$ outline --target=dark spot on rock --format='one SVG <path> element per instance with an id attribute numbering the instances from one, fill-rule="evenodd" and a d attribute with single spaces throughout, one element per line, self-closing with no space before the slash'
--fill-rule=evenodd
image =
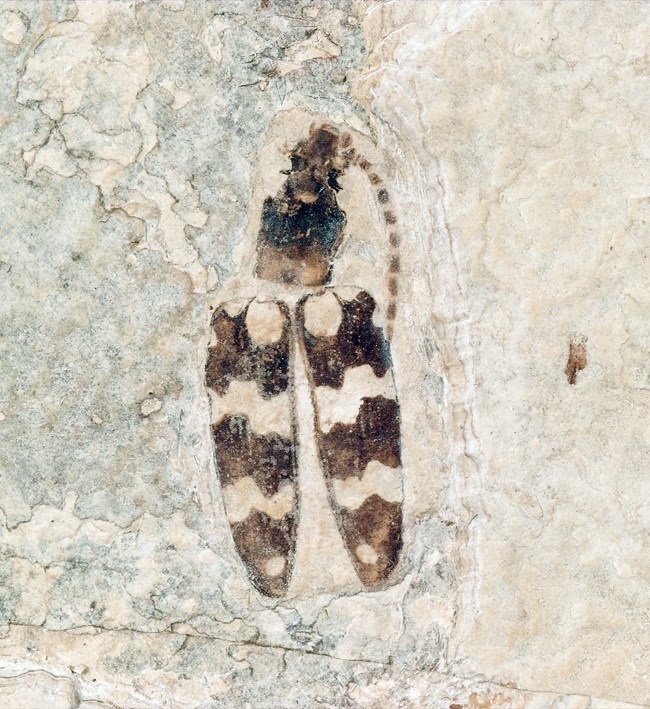
<path id="1" fill-rule="evenodd" d="M 569 354 L 565 372 L 568 381 L 571 385 L 575 385 L 577 380 L 577 373 L 585 368 L 587 364 L 586 342 L 584 338 L 571 338 L 569 345 Z"/>

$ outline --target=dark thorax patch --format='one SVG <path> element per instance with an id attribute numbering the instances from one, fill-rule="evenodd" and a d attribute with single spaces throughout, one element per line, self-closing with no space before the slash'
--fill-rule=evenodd
<path id="1" fill-rule="evenodd" d="M 267 197 L 263 206 L 261 224 L 257 242 L 258 260 L 257 274 L 262 278 L 292 285 L 322 285 L 329 282 L 334 257 L 343 237 L 347 217 L 337 204 L 336 193 L 340 188 L 336 178 L 350 165 L 338 131 L 329 125 L 312 129 L 308 138 L 297 144 L 290 154 L 291 165 L 282 188 L 275 197 Z"/>

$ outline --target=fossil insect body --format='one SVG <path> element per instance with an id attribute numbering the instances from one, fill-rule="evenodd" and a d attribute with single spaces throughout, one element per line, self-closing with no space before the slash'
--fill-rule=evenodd
<path id="1" fill-rule="evenodd" d="M 266 596 L 281 596 L 287 592 L 293 566 L 299 514 L 298 454 L 294 372 L 295 357 L 302 357 L 308 378 L 315 419 L 313 423 L 319 458 L 337 525 L 358 576 L 367 588 L 383 586 L 397 563 L 402 544 L 402 502 L 400 420 L 389 345 L 394 319 L 399 265 L 397 232 L 387 190 L 370 164 L 354 149 L 350 135 L 323 124 L 312 126 L 309 136 L 290 152 L 291 165 L 279 194 L 264 201 L 257 245 L 257 276 L 300 292 L 295 301 L 262 298 L 226 303 L 216 309 L 212 318 L 213 338 L 206 367 L 206 381 L 212 400 L 214 449 L 226 510 L 234 542 L 255 587 Z M 388 267 L 389 300 L 384 323 L 378 322 L 378 307 L 371 294 L 359 288 L 331 286 L 333 260 L 343 239 L 346 216 L 337 203 L 338 179 L 352 164 L 362 169 L 373 186 L 387 229 L 391 249 Z"/>

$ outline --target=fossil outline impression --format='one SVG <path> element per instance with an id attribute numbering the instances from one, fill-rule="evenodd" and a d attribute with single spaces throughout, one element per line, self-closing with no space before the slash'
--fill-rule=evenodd
<path id="1" fill-rule="evenodd" d="M 314 431 L 322 471 L 338 528 L 359 578 L 368 589 L 382 587 L 396 566 L 402 546 L 402 502 L 400 416 L 394 383 L 389 343 L 396 311 L 399 240 L 387 190 L 370 163 L 353 148 L 351 135 L 326 124 L 312 124 L 309 136 L 290 151 L 291 166 L 279 194 L 264 201 L 257 243 L 257 277 L 275 283 L 298 296 L 271 300 L 230 301 L 216 308 L 212 318 L 213 340 L 208 353 L 205 378 L 212 398 L 214 451 L 226 510 L 236 548 L 256 589 L 269 597 L 286 594 L 292 573 L 297 533 L 299 504 L 294 361 L 300 356 L 305 364 L 314 412 Z M 342 242 L 346 216 L 337 203 L 338 179 L 351 165 L 361 168 L 373 186 L 389 238 L 388 291 L 385 330 L 376 323 L 379 315 L 374 297 L 362 289 L 330 285 L 335 254 Z"/>

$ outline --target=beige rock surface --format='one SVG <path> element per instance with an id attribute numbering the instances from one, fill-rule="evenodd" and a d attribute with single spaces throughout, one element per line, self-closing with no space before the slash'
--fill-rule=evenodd
<path id="1" fill-rule="evenodd" d="M 648 226 L 650 158 L 650 5 L 644 2 L 436 2 L 257 2 L 4 0 L 0 4 L 0 594 L 0 705 L 12 708 L 301 707 L 305 706 L 609 709 L 650 706 L 650 486 Z M 212 459 L 209 398 L 203 380 L 211 308 L 223 301 L 273 293 L 253 277 L 255 240 L 263 198 L 278 191 L 287 151 L 317 118 L 345 127 L 387 181 L 401 234 L 400 294 L 394 340 L 395 378 L 402 410 L 406 544 L 395 582 L 379 592 L 363 591 L 344 553 L 326 503 L 315 454 L 303 460 L 305 518 L 299 540 L 297 577 L 286 599 L 265 599 L 252 590 L 232 544 Z M 369 184 L 359 170 L 341 179 L 348 234 L 335 269 L 336 285 L 363 287 L 383 302 L 388 243 Z M 571 342 L 585 344 L 586 364 L 569 383 L 566 371 Z"/>

